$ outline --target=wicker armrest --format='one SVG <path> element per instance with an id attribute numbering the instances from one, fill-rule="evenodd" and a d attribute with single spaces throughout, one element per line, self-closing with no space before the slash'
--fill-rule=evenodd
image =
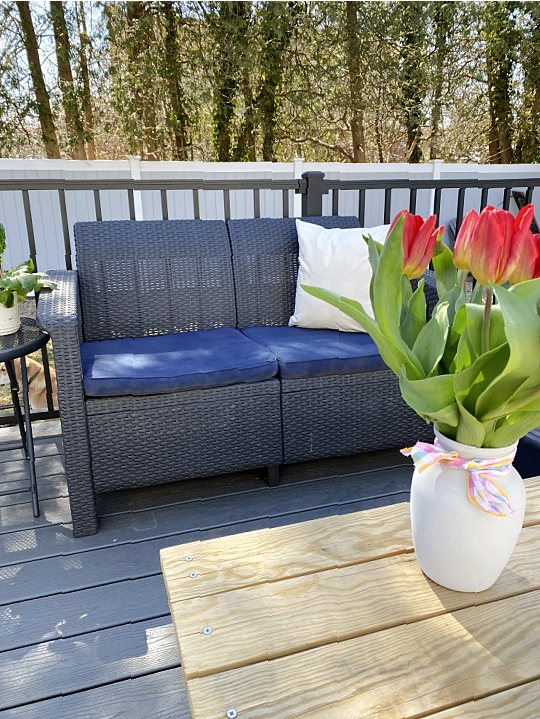
<path id="1" fill-rule="evenodd" d="M 78 274 L 76 270 L 52 270 L 48 272 L 51 280 L 57 283 L 57 289 L 51 292 L 40 293 L 37 309 L 37 318 L 39 323 L 53 336 L 63 328 L 67 329 L 76 326 L 80 341 L 81 319 L 79 301 Z"/>
<path id="2" fill-rule="evenodd" d="M 82 338 L 79 300 L 78 275 L 76 271 L 49 271 L 50 278 L 59 285 L 51 293 L 41 293 L 38 301 L 37 312 L 38 321 L 52 337 L 59 405 L 64 447 L 66 473 L 72 517 L 74 536 L 83 536 L 97 532 L 97 520 L 91 468 L 82 367 L 80 353 L 80 343 Z"/>

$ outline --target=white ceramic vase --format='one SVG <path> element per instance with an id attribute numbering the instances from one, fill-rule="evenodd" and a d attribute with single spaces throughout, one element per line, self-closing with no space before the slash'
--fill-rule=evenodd
<path id="1" fill-rule="evenodd" d="M 436 583 L 450 589 L 463 592 L 481 592 L 492 586 L 504 569 L 513 551 L 522 527 L 526 501 L 525 487 L 517 470 L 512 466 L 507 474 L 493 479 L 506 492 L 514 513 L 503 517 L 489 514 L 477 508 L 468 498 L 466 471 L 438 462 L 420 473 L 415 469 L 412 482 L 410 507 L 411 511 L 412 537 L 417 559 L 423 572 Z M 462 459 L 499 459 L 510 453 L 518 444 L 494 449 L 473 447 L 449 439 L 434 430 L 443 450 L 457 452 Z"/>
<path id="2" fill-rule="evenodd" d="M 13 305 L 11 308 L 7 308 L 2 304 L 0 302 L 0 336 L 8 335 L 17 332 L 20 326 L 19 306 L 17 297 L 15 297 Z"/>

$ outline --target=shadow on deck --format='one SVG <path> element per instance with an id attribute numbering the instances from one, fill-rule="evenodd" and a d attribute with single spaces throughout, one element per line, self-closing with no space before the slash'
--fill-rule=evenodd
<path id="1" fill-rule="evenodd" d="M 359 510 L 407 500 L 412 472 L 410 462 L 394 450 L 293 465 L 283 468 L 281 487 L 268 489 L 263 470 L 104 494 L 99 497 L 100 533 L 77 540 L 72 537 L 59 422 L 45 422 L 35 425 L 38 484 L 42 516 L 34 520 L 27 491 L 0 497 L 0 709 L 3 719 L 73 718 L 186 719 L 191 718 L 159 563 L 159 550 L 169 546 Z M 0 452 L 0 489 L 27 484 L 20 450 Z M 0 429 L 0 444 L 15 437 L 13 429 Z"/>

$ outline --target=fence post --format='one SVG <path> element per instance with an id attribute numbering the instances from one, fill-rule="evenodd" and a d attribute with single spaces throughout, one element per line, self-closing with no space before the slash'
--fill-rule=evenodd
<path id="1" fill-rule="evenodd" d="M 302 195 L 294 193 L 293 196 L 293 208 L 292 217 L 302 217 Z M 299 179 L 302 177 L 304 160 L 305 159 L 297 157 L 293 159 L 293 175 L 294 179 Z"/>
<path id="2" fill-rule="evenodd" d="M 140 165 L 140 157 L 134 156 L 128 156 L 129 158 L 131 179 L 138 180 L 141 180 Z M 141 191 L 134 191 L 135 220 L 144 220 Z"/>
<path id="3" fill-rule="evenodd" d="M 324 173 L 319 171 L 311 171 L 302 174 L 302 178 L 306 180 L 307 184 L 306 193 L 302 193 L 302 216 L 322 216 L 322 194 L 328 194 L 328 190 L 324 184 Z"/>

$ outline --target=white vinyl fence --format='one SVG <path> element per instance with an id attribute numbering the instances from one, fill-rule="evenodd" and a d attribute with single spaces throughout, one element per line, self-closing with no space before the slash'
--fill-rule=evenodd
<path id="1" fill-rule="evenodd" d="M 0 159 L 0 180 L 49 179 L 83 180 L 144 179 L 250 180 L 257 179 L 291 180 L 308 171 L 323 171 L 327 179 L 355 180 L 508 179 L 515 181 L 514 189 L 520 189 L 519 178 L 540 178 L 540 165 L 505 165 L 445 164 L 441 161 L 421 165 L 385 164 L 308 163 L 299 158 L 287 163 L 141 162 L 136 158 L 124 161 L 25 160 Z M 58 190 L 30 190 L 29 194 L 38 265 L 41 270 L 65 267 L 65 250 Z M 0 190 L 0 221 L 6 228 L 8 240 L 5 263 L 8 267 L 28 257 L 29 247 L 22 192 L 8 189 Z M 65 190 L 68 225 L 71 234 L 74 222 L 96 219 L 94 192 L 81 190 Z M 102 220 L 129 219 L 128 193 L 124 190 L 100 190 Z M 162 219 L 160 191 L 134 191 L 135 216 L 137 220 Z M 167 194 L 169 219 L 189 219 L 195 217 L 192 190 L 169 190 Z M 200 219 L 224 219 L 224 199 L 222 190 L 203 190 L 199 192 Z M 384 189 L 366 190 L 365 227 L 383 224 Z M 254 217 L 254 192 L 247 190 L 230 190 L 231 218 Z M 283 210 L 283 191 L 262 189 L 260 193 L 260 217 L 281 217 Z M 441 197 L 440 221 L 443 225 L 456 216 L 458 189 L 443 189 Z M 359 190 L 346 190 L 339 193 L 339 215 L 358 215 Z M 418 190 L 416 212 L 424 216 L 432 214 L 434 190 Z M 392 194 L 391 217 L 409 205 L 409 189 L 393 189 Z M 473 208 L 480 209 L 481 189 L 471 188 L 465 192 L 464 213 Z M 290 216 L 301 217 L 301 196 L 289 192 Z M 502 206 L 504 189 L 490 189 L 488 201 L 491 205 Z M 330 194 L 323 197 L 323 214 L 332 215 Z M 540 207 L 540 188 L 535 188 L 532 201 Z M 516 207 L 513 201 L 509 209 L 515 213 Z"/>

